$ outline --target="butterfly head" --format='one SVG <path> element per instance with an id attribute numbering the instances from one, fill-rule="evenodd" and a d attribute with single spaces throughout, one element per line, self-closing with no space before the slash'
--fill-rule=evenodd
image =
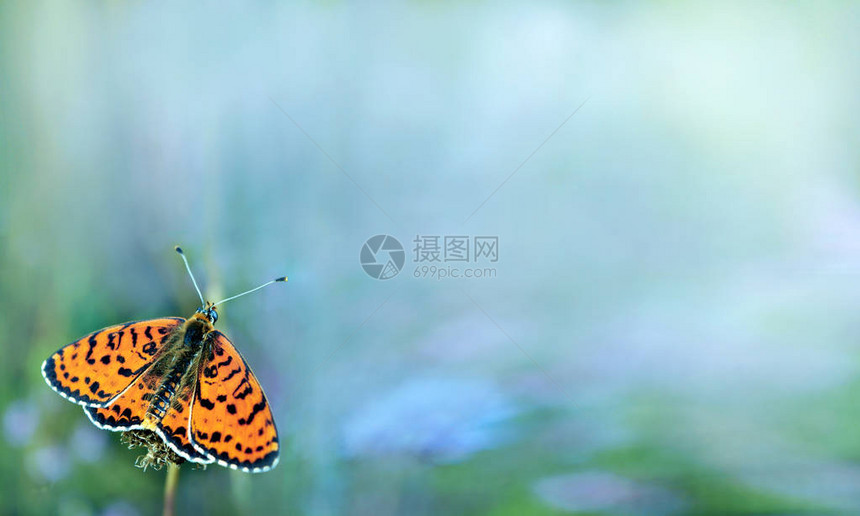
<path id="1" fill-rule="evenodd" d="M 218 318 L 216 307 L 213 303 L 207 301 L 203 307 L 197 309 L 197 314 L 200 314 L 208 320 L 210 324 L 214 325 Z"/>

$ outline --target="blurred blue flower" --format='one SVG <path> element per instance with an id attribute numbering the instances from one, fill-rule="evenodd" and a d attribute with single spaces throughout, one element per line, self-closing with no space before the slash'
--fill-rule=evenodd
<path id="1" fill-rule="evenodd" d="M 39 411 L 37 406 L 30 402 L 18 400 L 11 403 L 8 407 L 3 416 L 3 422 L 4 434 L 7 442 L 13 446 L 21 446 L 29 442 L 38 426 L 39 420 Z"/>
<path id="2" fill-rule="evenodd" d="M 615 514 L 635 514 L 639 515 L 658 514 L 664 515 L 678 513 L 686 507 L 683 501 L 667 489 L 632 481 L 611 473 L 599 471 L 586 472 L 548 477 L 537 481 L 533 487 L 533 491 L 542 501 L 555 508 L 575 512 L 609 512 Z"/>
<path id="3" fill-rule="evenodd" d="M 470 361 L 488 361 L 501 362 L 512 355 L 517 359 L 523 358 L 516 349 L 511 347 L 506 337 L 487 321 L 485 316 L 480 313 L 471 313 L 466 316 L 440 323 L 429 335 L 417 342 L 416 347 L 421 350 L 421 354 L 443 363 L 455 362 L 460 364 Z M 513 334 L 522 323 L 515 324 L 505 321 Z"/>
<path id="4" fill-rule="evenodd" d="M 138 516 L 140 513 L 131 503 L 124 500 L 119 500 L 108 505 L 101 514 L 103 516 Z"/>
<path id="5" fill-rule="evenodd" d="M 92 516 L 94 512 L 92 504 L 78 495 L 64 495 L 58 501 L 57 512 L 55 513 L 59 516 Z"/>
<path id="6" fill-rule="evenodd" d="M 36 450 L 36 451 L 28 456 L 27 464 L 29 474 L 33 477 L 51 483 L 58 481 L 64 478 L 68 475 L 71 466 L 67 451 L 64 447 L 58 446 L 47 446 Z"/>
<path id="7" fill-rule="evenodd" d="M 102 458 L 107 445 L 109 434 L 86 422 L 81 422 L 76 428 L 71 439 L 71 448 L 75 456 L 80 460 L 87 463 L 91 463 L 96 462 Z"/>
<path id="8" fill-rule="evenodd" d="M 476 380 L 431 378 L 412 380 L 404 383 L 385 396 L 369 403 L 359 409 L 343 426 L 343 452 L 348 457 L 399 454 L 410 454 L 445 462 L 458 461 L 475 452 L 492 448 L 509 436 L 503 425 L 516 411 L 512 403 L 491 383 Z"/>

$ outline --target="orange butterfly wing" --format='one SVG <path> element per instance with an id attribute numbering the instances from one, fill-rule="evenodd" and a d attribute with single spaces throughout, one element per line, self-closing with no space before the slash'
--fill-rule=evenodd
<path id="1" fill-rule="evenodd" d="M 249 472 L 267 471 L 277 464 L 279 456 L 278 434 L 270 408 L 261 386 L 243 358 L 225 335 L 216 330 L 209 334 L 207 346 L 200 362 L 195 403 L 192 407 L 191 422 L 191 437 L 196 449 L 224 466 Z"/>
<path id="2" fill-rule="evenodd" d="M 195 450 L 188 438 L 188 431 L 191 400 L 180 393 L 162 419 L 152 428 L 151 423 L 143 424 L 151 397 L 157 391 L 161 378 L 155 375 L 144 373 L 126 390 L 107 407 L 84 407 L 84 411 L 92 422 L 99 428 L 112 431 L 123 431 L 144 429 L 155 431 L 172 450 L 187 460 L 200 463 L 210 463 L 214 461 Z"/>
<path id="3" fill-rule="evenodd" d="M 141 429 L 150 401 L 149 396 L 156 391 L 160 380 L 157 376 L 149 374 L 142 374 L 119 396 L 107 407 L 84 407 L 84 411 L 93 423 L 100 428 L 113 431 L 123 431 Z"/>
<path id="4" fill-rule="evenodd" d="M 105 407 L 128 387 L 147 369 L 174 329 L 185 321 L 181 318 L 170 317 L 129 323 L 109 327 L 95 332 L 58 350 L 42 364 L 42 373 L 49 386 L 69 400 L 84 406 Z"/>
<path id="5" fill-rule="evenodd" d="M 183 399 L 182 395 L 177 395 L 177 399 L 173 403 L 157 426 L 156 431 L 170 447 L 175 452 L 187 460 L 206 464 L 214 462 L 213 458 L 207 456 L 196 449 L 189 438 L 191 408 L 194 403 L 193 397 L 189 395 L 188 399 Z"/>

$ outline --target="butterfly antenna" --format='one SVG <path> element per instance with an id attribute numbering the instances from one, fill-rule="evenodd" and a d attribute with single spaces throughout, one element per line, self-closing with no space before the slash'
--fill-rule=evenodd
<path id="1" fill-rule="evenodd" d="M 256 291 L 261 289 L 273 283 L 278 282 L 285 282 L 289 279 L 285 275 L 284 277 L 280 277 L 265 283 L 257 287 L 242 293 L 229 297 L 214 304 L 214 306 L 219 306 L 226 302 Z"/>
<path id="2" fill-rule="evenodd" d="M 175 246 L 175 251 L 179 254 L 183 261 L 190 277 L 199 296 L 201 301 L 201 306 L 205 306 L 206 303 L 198 286 L 194 276 L 191 270 L 187 259 L 183 251 L 179 246 Z"/>

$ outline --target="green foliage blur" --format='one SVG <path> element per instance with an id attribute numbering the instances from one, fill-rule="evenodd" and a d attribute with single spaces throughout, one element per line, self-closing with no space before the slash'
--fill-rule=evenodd
<path id="1" fill-rule="evenodd" d="M 224 306 L 217 327 L 231 336 L 266 389 L 284 443 L 280 465 L 270 473 L 251 475 L 218 467 L 181 467 L 177 514 L 428 515 L 641 515 L 860 514 L 860 387 L 857 354 L 860 319 L 860 207 L 858 3 L 776 3 L 371 2 L 225 3 L 215 10 L 157 2 L 4 2 L 0 10 L 0 514 L 139 515 L 160 513 L 165 472 L 134 468 L 137 455 L 46 386 L 39 365 L 56 349 L 94 330 L 131 319 L 191 315 L 200 303 L 172 246 L 182 244 L 207 298 L 219 299 L 285 274 L 291 279 Z M 497 262 L 436 263 L 419 260 L 421 236 L 499 237 Z M 405 249 L 405 265 L 393 279 L 374 279 L 361 268 L 360 249 L 373 235 L 392 235 Z M 427 277 L 429 266 L 493 269 L 480 278 Z"/>

